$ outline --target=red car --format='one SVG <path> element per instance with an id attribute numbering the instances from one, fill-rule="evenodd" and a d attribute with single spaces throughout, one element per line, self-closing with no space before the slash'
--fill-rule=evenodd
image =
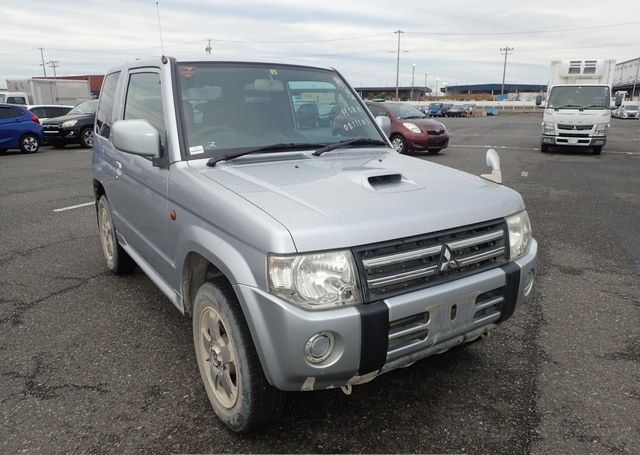
<path id="1" fill-rule="evenodd" d="M 423 112 L 408 104 L 395 102 L 366 102 L 367 106 L 375 117 L 380 116 L 387 116 L 391 121 L 391 127 L 390 140 L 395 149 L 400 153 L 407 153 L 413 151 L 426 150 L 430 153 L 435 154 L 448 146 L 449 138 L 445 125 L 440 122 L 428 118 Z"/>

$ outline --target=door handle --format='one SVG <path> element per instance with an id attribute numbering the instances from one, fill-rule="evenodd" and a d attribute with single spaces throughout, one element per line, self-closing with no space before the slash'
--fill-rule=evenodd
<path id="1" fill-rule="evenodd" d="M 115 163 L 116 170 L 115 175 L 116 181 L 122 173 L 122 163 L 116 160 Z"/>

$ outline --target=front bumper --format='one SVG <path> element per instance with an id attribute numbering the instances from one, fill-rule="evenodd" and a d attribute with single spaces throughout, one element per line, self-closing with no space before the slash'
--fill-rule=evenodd
<path id="1" fill-rule="evenodd" d="M 439 285 L 364 305 L 319 311 L 307 311 L 287 303 L 257 288 L 241 285 L 234 286 L 245 314 L 265 374 L 270 383 L 281 390 L 293 391 L 326 389 L 365 382 L 378 375 L 476 338 L 510 317 L 517 306 L 525 302 L 527 285 L 534 275 L 537 263 L 537 244 L 534 240 L 527 254 L 517 260 L 500 267 Z M 325 362 L 313 365 L 305 360 L 305 345 L 310 338 L 320 332 L 331 332 L 334 336 L 334 350 Z"/>
<path id="2" fill-rule="evenodd" d="M 586 147 L 599 146 L 603 146 L 606 144 L 607 136 L 574 137 L 568 136 L 542 135 L 542 145 L 569 146 L 581 146 Z"/>
<path id="3" fill-rule="evenodd" d="M 448 147 L 449 137 L 446 131 L 444 134 L 438 135 L 429 135 L 425 133 L 411 133 L 405 135 L 406 141 L 411 148 L 416 150 L 435 149 L 442 149 Z"/>
<path id="4" fill-rule="evenodd" d="M 57 125 L 48 125 L 44 124 L 43 127 L 45 140 L 50 143 L 55 144 L 60 144 L 75 143 L 80 141 L 79 128 L 71 127 L 73 128 L 63 128 Z"/>

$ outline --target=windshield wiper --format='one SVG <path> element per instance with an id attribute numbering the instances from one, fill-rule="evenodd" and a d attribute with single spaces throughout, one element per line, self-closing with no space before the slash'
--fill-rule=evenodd
<path id="1" fill-rule="evenodd" d="M 565 108 L 582 108 L 582 106 L 581 105 L 569 104 L 565 104 L 567 105 L 554 106 L 553 109 L 556 110 L 562 109 Z"/>
<path id="2" fill-rule="evenodd" d="M 336 149 L 343 148 L 350 146 L 382 145 L 386 146 L 387 144 L 383 141 L 378 139 L 374 139 L 359 137 L 361 138 L 357 138 L 336 142 L 325 146 L 316 150 L 313 154 L 315 156 L 319 156 L 325 153 Z"/>
<path id="3" fill-rule="evenodd" d="M 270 153 L 284 151 L 306 149 L 315 149 L 319 147 L 322 147 L 326 144 L 310 143 L 278 143 L 276 144 L 249 149 L 244 148 L 239 150 L 222 153 L 217 157 L 209 159 L 206 166 L 215 166 L 217 162 L 229 160 L 242 156 L 255 153 Z"/>
<path id="4" fill-rule="evenodd" d="M 411 116 L 403 117 L 403 119 L 418 119 L 425 118 L 425 116 L 422 116 L 415 115 Z"/>

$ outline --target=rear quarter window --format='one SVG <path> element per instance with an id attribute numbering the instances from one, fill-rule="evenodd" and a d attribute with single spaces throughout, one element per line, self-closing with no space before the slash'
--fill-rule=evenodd
<path id="1" fill-rule="evenodd" d="M 96 114 L 96 133 L 101 136 L 106 138 L 110 138 L 110 133 L 112 121 L 112 116 L 116 91 L 120 74 L 119 72 L 109 74 L 105 77 Z M 57 116 L 66 115 L 65 111 L 58 113 Z"/>

